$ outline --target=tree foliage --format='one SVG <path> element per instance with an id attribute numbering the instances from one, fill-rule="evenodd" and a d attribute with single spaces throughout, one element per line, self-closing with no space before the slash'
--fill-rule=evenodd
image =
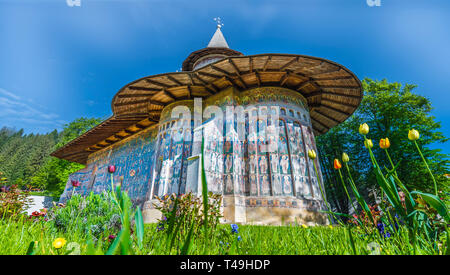
<path id="1" fill-rule="evenodd" d="M 39 186 L 44 188 L 48 191 L 52 192 L 55 196 L 59 196 L 64 190 L 66 182 L 70 174 L 83 168 L 84 166 L 75 162 L 71 162 L 53 157 L 49 157 L 36 174 L 32 177 L 31 182 L 33 186 Z M 60 133 L 58 141 L 52 150 L 56 150 L 82 134 L 101 122 L 101 120 L 97 118 L 79 118 L 72 122 L 65 125 L 63 131 Z"/>
<path id="2" fill-rule="evenodd" d="M 391 83 L 386 80 L 378 81 L 366 78 L 362 83 L 364 94 L 361 104 L 355 113 L 343 123 L 333 128 L 327 133 L 317 138 L 317 144 L 320 155 L 324 179 L 328 192 L 328 196 L 335 207 L 340 211 L 346 212 L 348 203 L 342 191 L 342 186 L 332 165 L 334 157 L 340 159 L 343 151 L 350 155 L 353 176 L 358 188 L 372 202 L 374 198 L 372 191 L 376 185 L 375 176 L 370 165 L 370 158 L 363 146 L 363 138 L 358 132 L 358 128 L 361 123 L 368 123 L 370 127 L 368 138 L 372 139 L 374 144 L 374 153 L 377 159 L 388 168 L 391 168 L 384 150 L 379 148 L 378 143 L 381 138 L 389 137 L 391 144 L 389 152 L 395 164 L 399 163 L 397 170 L 399 176 L 410 190 L 420 190 L 432 193 L 433 184 L 424 164 L 413 143 L 407 139 L 408 132 L 412 127 L 420 132 L 420 140 L 418 141 L 422 151 L 429 162 L 430 167 L 437 180 L 440 191 L 449 189 L 448 179 L 443 175 L 449 173 L 449 162 L 448 155 L 444 154 L 438 149 L 431 149 L 430 145 L 449 141 L 439 130 L 441 126 L 430 113 L 432 109 L 431 102 L 425 97 L 412 92 L 418 86 L 409 84 Z"/>
<path id="3" fill-rule="evenodd" d="M 24 134 L 23 130 L 17 131 L 13 129 L 5 127 L 0 130 L 0 170 L 8 180 L 8 184 L 16 184 L 20 187 L 30 186 L 36 188 L 49 190 L 56 196 L 60 194 L 63 190 L 69 174 L 82 168 L 82 165 L 50 157 L 50 153 L 64 145 L 99 123 L 101 119 L 93 118 L 80 118 L 64 126 L 64 129 L 59 133 L 55 130 L 46 134 Z"/>

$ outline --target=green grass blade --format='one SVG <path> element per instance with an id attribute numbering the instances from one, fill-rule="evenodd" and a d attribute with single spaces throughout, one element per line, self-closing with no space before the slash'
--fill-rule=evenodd
<path id="1" fill-rule="evenodd" d="M 30 242 L 30 243 L 27 250 L 26 255 L 34 255 L 36 253 L 35 249 L 35 245 L 36 243 L 37 242 L 34 241 Z"/>
<path id="2" fill-rule="evenodd" d="M 135 215 L 135 223 L 137 240 L 139 249 L 142 249 L 143 247 L 144 229 L 144 224 L 143 220 L 142 213 L 139 206 L 138 205 Z"/>
<path id="3" fill-rule="evenodd" d="M 120 244 L 122 237 L 123 233 L 123 229 L 122 229 L 114 240 L 110 247 L 108 249 L 106 253 L 106 255 L 112 255 L 116 254 L 120 246 Z"/>

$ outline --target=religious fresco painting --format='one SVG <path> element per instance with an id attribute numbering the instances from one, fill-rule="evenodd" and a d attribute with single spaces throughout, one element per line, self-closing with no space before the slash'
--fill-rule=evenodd
<path id="1" fill-rule="evenodd" d="M 114 96 L 112 104 L 113 116 L 53 153 L 57 157 L 84 164 L 85 168 L 70 175 L 66 188 L 60 199 L 62 203 L 72 196 L 72 180 L 80 180 L 81 186 L 75 191 L 79 194 L 100 193 L 111 188 L 107 165 L 115 165 L 114 182 L 127 191 L 134 204 L 142 206 L 145 222 L 154 222 L 161 217 L 155 207 L 159 197 L 171 194 L 182 194 L 190 192 L 201 196 L 201 161 L 203 161 L 209 191 L 223 196 L 223 222 L 261 224 L 304 223 L 327 224 L 322 195 L 318 184 L 322 183 L 319 160 L 308 158 L 307 150 L 316 150 L 315 136 L 322 134 L 345 119 L 355 110 L 361 99 L 360 81 L 348 69 L 331 61 L 319 58 L 300 55 L 278 54 L 266 54 L 247 56 L 228 47 L 219 25 L 207 48 L 192 52 L 183 63 L 183 71 L 141 78 L 126 85 Z M 317 176 L 314 169 L 314 161 L 319 171 Z"/>

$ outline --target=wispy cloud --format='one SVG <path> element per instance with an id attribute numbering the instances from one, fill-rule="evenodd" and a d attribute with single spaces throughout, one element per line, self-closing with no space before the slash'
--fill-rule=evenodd
<path id="1" fill-rule="evenodd" d="M 26 128 L 32 131 L 35 129 L 46 129 L 51 130 L 55 128 L 60 129 L 66 122 L 60 119 L 58 115 L 50 112 L 43 111 L 41 106 L 33 104 L 31 100 L 23 98 L 13 93 L 2 88 L 0 88 L 0 122 L 1 126 L 11 126 L 19 128 Z"/>

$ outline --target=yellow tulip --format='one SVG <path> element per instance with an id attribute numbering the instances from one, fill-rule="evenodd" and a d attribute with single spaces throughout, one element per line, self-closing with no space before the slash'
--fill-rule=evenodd
<path id="1" fill-rule="evenodd" d="M 408 136 L 409 140 L 414 141 L 419 139 L 420 135 L 418 131 L 414 129 L 410 130 L 409 129 Z"/>
<path id="2" fill-rule="evenodd" d="M 390 146 L 390 142 L 388 138 L 384 138 L 386 139 L 380 139 L 380 143 L 379 144 L 380 148 L 384 149 L 388 149 Z"/>
<path id="3" fill-rule="evenodd" d="M 349 156 L 344 152 L 342 155 L 342 161 L 345 163 L 349 162 Z"/>
<path id="4" fill-rule="evenodd" d="M 315 159 L 317 156 L 315 151 L 311 149 L 312 150 L 308 150 L 308 155 L 310 159 Z"/>
<path id="5" fill-rule="evenodd" d="M 308 228 L 308 226 L 304 224 L 302 224 L 303 229 L 304 228 Z"/>
<path id="6" fill-rule="evenodd" d="M 372 140 L 370 139 L 368 139 L 364 141 L 364 144 L 366 148 L 372 148 L 373 146 Z"/>
<path id="7" fill-rule="evenodd" d="M 362 135 L 367 135 L 369 132 L 369 127 L 367 123 L 363 123 L 365 124 L 360 124 L 359 129 L 359 133 Z"/>
<path id="8" fill-rule="evenodd" d="M 66 243 L 67 241 L 63 238 L 58 238 L 54 240 L 53 245 L 54 248 L 59 249 L 63 247 Z"/>

